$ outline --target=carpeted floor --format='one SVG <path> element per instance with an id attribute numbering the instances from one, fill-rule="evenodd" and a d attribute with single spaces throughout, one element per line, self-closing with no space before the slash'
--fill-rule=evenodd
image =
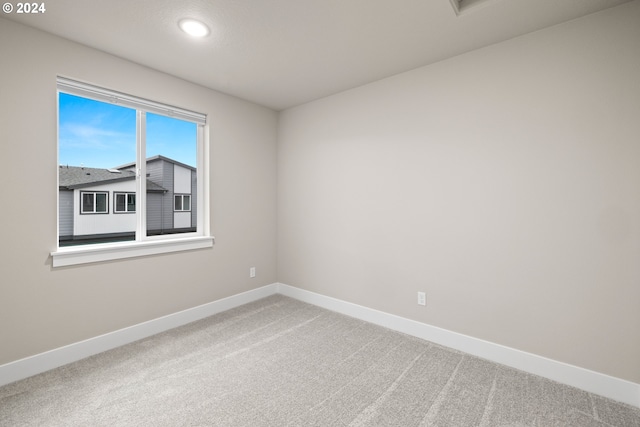
<path id="1" fill-rule="evenodd" d="M 403 426 L 640 426 L 640 410 L 597 396 L 288 298 L 276 295 L 96 356 L 0 388 L 0 426 Z"/>

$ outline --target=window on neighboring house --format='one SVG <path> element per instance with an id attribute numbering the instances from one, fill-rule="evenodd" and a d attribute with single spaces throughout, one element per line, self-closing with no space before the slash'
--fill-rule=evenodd
<path id="1" fill-rule="evenodd" d="M 213 240 L 208 231 L 209 207 L 206 178 L 208 169 L 206 115 L 59 77 L 57 81 L 58 91 L 58 250 L 52 253 L 55 266 L 206 247 L 211 247 Z M 109 212 L 109 193 L 113 193 L 113 209 Z M 83 214 L 102 214 L 91 217 Z"/>
<path id="2" fill-rule="evenodd" d="M 86 192 L 82 191 L 84 192 L 80 192 L 81 204 L 81 214 L 101 214 L 108 213 L 108 193 L 104 192 Z"/>
<path id="3" fill-rule="evenodd" d="M 177 211 L 190 211 L 191 209 L 191 196 L 189 195 L 175 195 L 174 198 L 174 210 Z"/>
<path id="4" fill-rule="evenodd" d="M 123 193 L 116 192 L 114 195 L 114 213 L 134 213 L 136 210 L 135 197 L 135 193 Z"/>

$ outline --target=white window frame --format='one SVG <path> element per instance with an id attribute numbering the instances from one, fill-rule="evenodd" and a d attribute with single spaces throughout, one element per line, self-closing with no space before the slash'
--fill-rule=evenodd
<path id="1" fill-rule="evenodd" d="M 134 210 L 129 210 L 128 207 L 129 206 L 128 202 L 128 198 L 130 195 L 137 196 L 136 193 L 130 192 L 114 191 L 113 198 L 113 210 L 114 214 L 131 214 L 137 212 L 137 199 L 134 205 Z M 121 195 L 125 197 L 124 210 L 117 210 L 117 198 Z"/>
<path id="2" fill-rule="evenodd" d="M 174 194 L 174 212 L 190 212 L 191 210 L 191 194 Z M 189 197 L 189 208 L 187 209 L 184 208 L 184 201 L 185 197 Z M 180 209 L 176 209 L 175 206 L 175 202 L 177 198 L 180 198 L 181 202 L 180 207 Z"/>
<path id="3" fill-rule="evenodd" d="M 209 128 L 206 115 L 188 110 L 118 92 L 59 76 L 57 80 L 57 95 L 62 92 L 103 102 L 111 103 L 135 109 L 137 124 L 136 193 L 136 205 L 137 229 L 135 241 L 119 242 L 59 247 L 59 217 L 57 221 L 56 250 L 51 252 L 53 267 L 58 267 L 120 259 L 212 247 L 215 239 L 210 233 L 209 190 Z M 154 236 L 146 236 L 146 178 L 146 164 L 145 151 L 146 113 L 158 114 L 191 122 L 197 124 L 197 208 L 197 228 L 195 232 Z M 57 195 L 59 186 L 58 177 L 55 190 Z M 56 161 L 59 165 L 59 145 Z M 55 197 L 59 205 L 59 196 Z"/>
<path id="4" fill-rule="evenodd" d="M 80 200 L 79 204 L 80 210 L 80 214 L 83 215 L 87 214 L 90 215 L 100 215 L 109 214 L 109 192 L 105 191 L 80 191 L 79 194 Z M 84 211 L 84 194 L 93 194 L 93 211 Z M 98 207 L 97 198 L 97 194 L 104 194 L 106 199 L 105 202 L 105 211 L 97 211 L 97 205 Z"/>

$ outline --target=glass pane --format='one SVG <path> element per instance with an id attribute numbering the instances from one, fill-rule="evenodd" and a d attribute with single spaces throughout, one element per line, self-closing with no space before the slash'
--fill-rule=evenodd
<path id="1" fill-rule="evenodd" d="M 97 194 L 96 195 L 96 212 L 102 213 L 107 212 L 107 195 L 104 193 L 99 193 Z"/>
<path id="2" fill-rule="evenodd" d="M 147 202 L 146 206 L 147 230 L 148 235 L 180 233 L 196 231 L 197 223 L 196 211 L 186 212 L 182 195 L 186 194 L 191 200 L 185 203 L 196 204 L 194 197 L 197 193 L 197 161 L 197 124 L 152 113 L 146 113 L 146 133 L 147 181 Z"/>
<path id="3" fill-rule="evenodd" d="M 116 198 L 115 205 L 116 212 L 124 212 L 125 210 L 125 195 L 123 194 L 116 194 L 115 197 Z"/>
<path id="4" fill-rule="evenodd" d="M 183 209 L 184 211 L 188 211 L 191 210 L 190 203 L 190 196 L 186 195 L 184 195 L 183 198 Z"/>
<path id="5" fill-rule="evenodd" d="M 136 203 L 135 200 L 135 194 L 128 194 L 127 197 L 127 211 L 130 212 L 135 212 L 136 209 L 135 208 Z"/>
<path id="6" fill-rule="evenodd" d="M 92 193 L 83 193 L 82 196 L 82 212 L 86 213 L 90 213 L 94 212 L 94 194 Z"/>
<path id="7" fill-rule="evenodd" d="M 59 245 L 63 246 L 135 239 L 136 215 L 120 216 L 118 221 L 111 220 L 114 212 L 109 209 L 107 191 L 135 192 L 136 130 L 136 113 L 133 109 L 59 92 L 58 104 L 59 152 Z M 97 212 L 101 215 L 80 215 L 80 209 L 77 205 L 82 200 L 82 212 Z M 78 193 L 83 192 L 82 198 Z"/>

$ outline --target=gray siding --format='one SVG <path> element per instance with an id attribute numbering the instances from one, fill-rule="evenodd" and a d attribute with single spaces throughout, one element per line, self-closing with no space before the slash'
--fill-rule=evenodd
<path id="1" fill-rule="evenodd" d="M 174 208 L 174 164 L 164 161 L 160 161 L 164 173 L 162 183 L 160 183 L 161 186 L 168 190 L 163 201 L 163 210 L 169 214 L 164 215 L 163 222 L 163 229 L 173 229 L 174 225 L 174 214 L 173 216 Z"/>
<path id="2" fill-rule="evenodd" d="M 173 189 L 174 185 L 173 180 L 173 164 L 162 160 L 147 162 L 147 174 L 149 180 L 165 188 L 168 192 L 163 195 L 159 195 L 158 200 L 154 200 L 154 205 L 148 202 L 147 217 L 148 225 L 147 230 L 165 230 L 173 228 Z M 150 215 L 154 219 L 154 228 L 151 227 L 149 221 Z M 149 198 L 149 194 L 146 196 Z"/>
<path id="3" fill-rule="evenodd" d="M 74 207 L 73 198 L 74 192 L 70 191 L 61 190 L 59 193 L 59 236 L 61 237 L 73 235 L 74 219 Z"/>
<path id="4" fill-rule="evenodd" d="M 191 227 L 197 227 L 197 175 L 196 171 L 191 171 L 191 204 L 192 202 L 191 210 L 192 208 L 191 215 Z"/>
<path id="5" fill-rule="evenodd" d="M 152 231 L 156 231 L 161 229 L 162 223 L 162 205 L 163 193 L 147 193 L 147 230 Z"/>
<path id="6" fill-rule="evenodd" d="M 157 184 L 162 186 L 162 165 L 163 161 L 154 161 L 152 162 L 147 162 L 146 168 L 147 178 L 151 181 Z"/>

